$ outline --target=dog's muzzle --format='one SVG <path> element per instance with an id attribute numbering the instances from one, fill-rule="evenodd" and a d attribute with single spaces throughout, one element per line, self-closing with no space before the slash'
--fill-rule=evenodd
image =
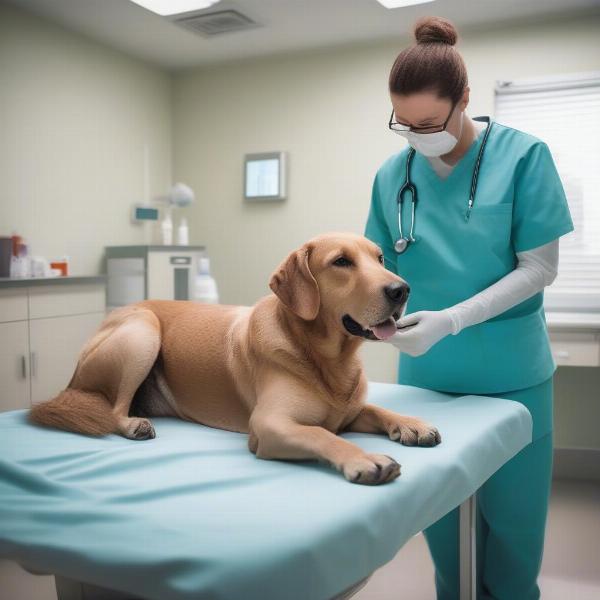
<path id="1" fill-rule="evenodd" d="M 378 341 L 391 336 L 395 332 L 396 328 L 395 322 L 400 318 L 400 311 L 394 311 L 390 317 L 381 322 L 371 326 L 374 329 L 368 328 L 364 328 L 348 314 L 346 314 L 342 317 L 342 321 L 345 328 L 350 334 L 371 340 Z M 379 336 L 374 333 L 373 329 L 379 333 Z M 390 335 L 383 335 L 384 331 Z"/>

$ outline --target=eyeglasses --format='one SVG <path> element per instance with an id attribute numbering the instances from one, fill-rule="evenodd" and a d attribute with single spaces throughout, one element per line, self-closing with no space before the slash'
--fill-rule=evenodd
<path id="1" fill-rule="evenodd" d="M 452 106 L 450 113 L 444 123 L 440 125 L 434 125 L 422 127 L 415 127 L 394 121 L 394 110 L 392 110 L 388 125 L 389 129 L 395 132 L 405 132 L 409 131 L 426 134 L 440 132 L 445 130 L 447 125 L 458 102 L 455 102 Z"/>

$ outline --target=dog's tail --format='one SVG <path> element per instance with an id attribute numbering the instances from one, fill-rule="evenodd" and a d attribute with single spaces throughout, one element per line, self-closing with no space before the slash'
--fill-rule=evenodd
<path id="1" fill-rule="evenodd" d="M 40 425 L 49 426 L 68 431 L 98 436 L 109 434 L 117 431 L 117 419 L 112 410 L 108 400 L 102 393 L 85 391 L 72 388 L 66 388 L 55 397 L 50 400 L 34 405 L 30 410 L 28 414 L 30 422 Z"/>

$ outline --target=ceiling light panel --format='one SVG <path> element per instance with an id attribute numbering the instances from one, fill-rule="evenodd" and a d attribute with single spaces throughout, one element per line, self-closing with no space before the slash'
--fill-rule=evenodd
<path id="1" fill-rule="evenodd" d="M 130 0 L 136 4 L 159 15 L 164 16 L 183 13 L 207 8 L 217 3 L 220 0 Z"/>
<path id="2" fill-rule="evenodd" d="M 377 0 L 380 4 L 389 9 L 399 8 L 421 4 L 428 3 L 435 0 Z"/>

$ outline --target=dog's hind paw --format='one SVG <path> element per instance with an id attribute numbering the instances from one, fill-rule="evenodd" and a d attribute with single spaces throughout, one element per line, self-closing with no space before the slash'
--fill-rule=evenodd
<path id="1" fill-rule="evenodd" d="M 122 433 L 126 438 L 134 440 L 144 440 L 156 438 L 156 433 L 151 421 L 149 419 L 138 417 L 132 417 L 123 422 L 122 429 Z"/>

